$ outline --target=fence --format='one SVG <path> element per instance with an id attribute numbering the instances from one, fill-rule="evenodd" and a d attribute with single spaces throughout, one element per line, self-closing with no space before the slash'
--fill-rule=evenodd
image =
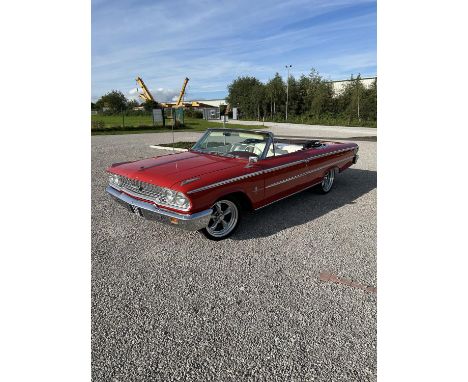
<path id="1" fill-rule="evenodd" d="M 125 111 L 113 114 L 108 112 L 100 113 L 92 113 L 91 120 L 91 129 L 94 131 L 109 129 L 117 129 L 121 130 L 127 128 L 133 128 L 150 129 L 168 127 L 170 128 L 171 126 L 180 127 L 184 125 L 184 109 L 180 108 L 178 109 L 167 108 L 163 109 L 154 109 L 153 112 L 141 111 Z"/>
<path id="2" fill-rule="evenodd" d="M 218 108 L 204 108 L 203 111 L 203 119 L 208 120 L 219 120 L 220 118 L 220 109 Z"/>

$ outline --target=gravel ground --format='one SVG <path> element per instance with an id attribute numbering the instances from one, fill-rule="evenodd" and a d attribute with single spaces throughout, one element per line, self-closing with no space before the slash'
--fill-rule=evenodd
<path id="1" fill-rule="evenodd" d="M 319 281 L 319 272 L 326 271 L 365 285 L 376 286 L 376 142 L 360 140 L 360 162 L 338 176 L 333 191 L 325 196 L 307 191 L 245 216 L 239 229 L 231 239 L 215 243 L 196 233 L 189 233 L 142 219 L 125 211 L 106 195 L 107 176 L 104 169 L 111 163 L 165 154 L 167 152 L 149 148 L 150 144 L 171 142 L 171 134 L 92 136 L 92 376 L 94 381 L 287 381 L 376 381 L 376 295 L 349 286 Z M 176 133 L 176 140 L 196 140 L 199 134 Z M 338 138 L 342 131 L 338 129 L 332 133 Z"/>

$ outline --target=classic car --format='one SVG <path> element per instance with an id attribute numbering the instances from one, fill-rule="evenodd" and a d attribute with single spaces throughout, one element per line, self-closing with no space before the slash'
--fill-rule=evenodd
<path id="1" fill-rule="evenodd" d="M 207 130 L 194 146 L 186 152 L 165 155 L 142 160 L 113 164 L 109 169 L 109 184 L 107 192 L 130 211 L 150 220 L 158 221 L 189 230 L 199 230 L 210 240 L 221 240 L 233 234 L 239 224 L 242 213 L 246 210 L 257 210 L 282 199 L 312 187 L 325 194 L 331 190 L 336 175 L 357 162 L 359 146 L 354 143 L 343 143 L 323 140 L 277 137 L 266 131 L 217 128 Z"/>

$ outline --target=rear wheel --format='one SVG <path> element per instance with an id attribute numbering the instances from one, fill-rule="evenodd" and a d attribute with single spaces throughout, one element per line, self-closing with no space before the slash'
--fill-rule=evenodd
<path id="1" fill-rule="evenodd" d="M 327 193 L 332 189 L 334 182 L 336 171 L 335 169 L 330 169 L 324 176 L 323 180 L 322 181 L 317 187 L 318 191 L 323 194 Z"/>
<path id="2" fill-rule="evenodd" d="M 232 199 L 223 199 L 216 202 L 212 207 L 213 212 L 210 220 L 206 228 L 202 229 L 201 231 L 208 239 L 216 241 L 222 240 L 230 236 L 234 233 L 238 226 L 240 218 L 240 210 L 238 202 Z"/>

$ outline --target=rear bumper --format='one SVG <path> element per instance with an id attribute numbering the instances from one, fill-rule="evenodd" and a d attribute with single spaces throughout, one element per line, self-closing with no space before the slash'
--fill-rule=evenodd
<path id="1" fill-rule="evenodd" d="M 156 221 L 174 226 L 191 231 L 199 230 L 205 228 L 208 224 L 211 217 L 212 211 L 211 209 L 206 210 L 196 213 L 190 215 L 186 214 L 182 214 L 158 208 L 158 207 L 150 203 L 144 202 L 117 190 L 110 186 L 108 186 L 106 190 L 114 199 L 128 210 L 139 215 L 148 220 Z"/>
<path id="2" fill-rule="evenodd" d="M 353 158 L 353 159 L 352 163 L 355 164 L 356 164 L 359 158 L 359 156 L 357 153 Z"/>

